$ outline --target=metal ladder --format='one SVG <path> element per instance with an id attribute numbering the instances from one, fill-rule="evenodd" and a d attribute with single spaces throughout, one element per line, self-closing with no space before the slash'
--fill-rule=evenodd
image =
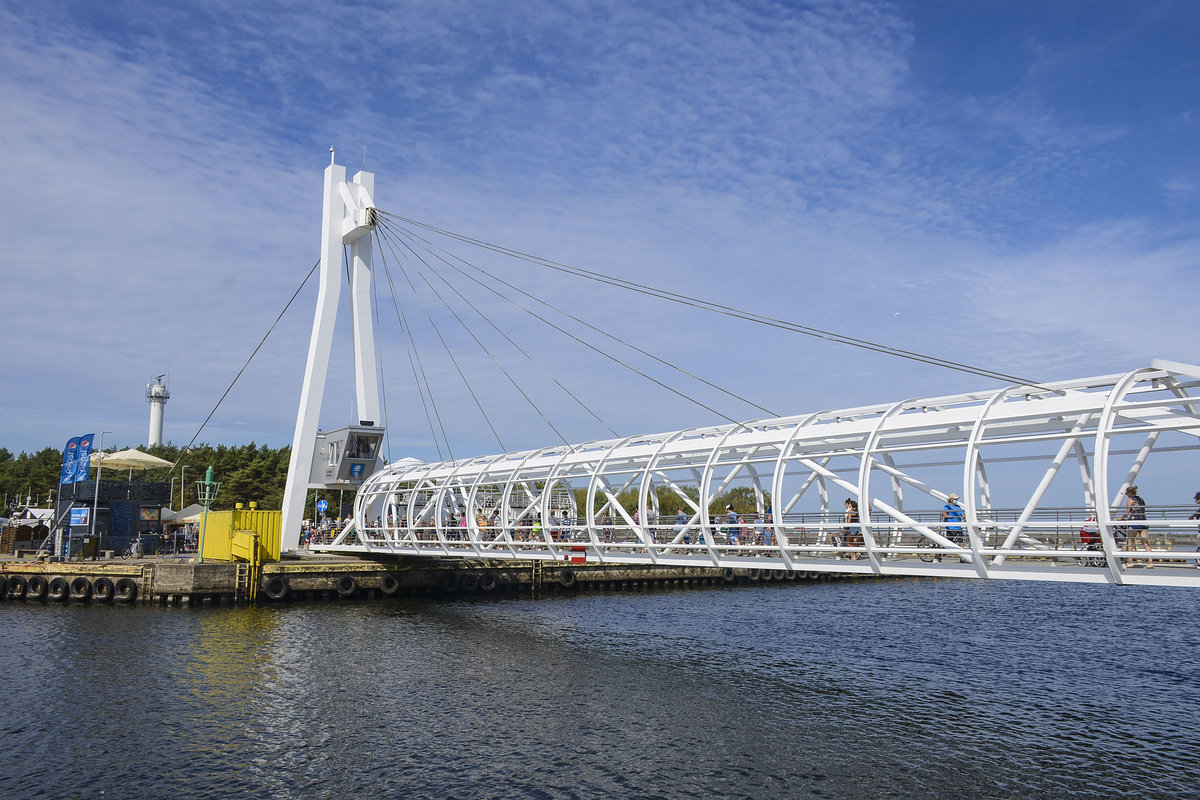
<path id="1" fill-rule="evenodd" d="M 252 593 L 251 564 L 244 562 L 239 562 L 234 566 L 236 567 L 235 580 L 235 603 L 240 604 L 247 603 L 253 605 L 254 597 Z"/>
<path id="2" fill-rule="evenodd" d="M 540 596 L 543 584 L 543 561 L 539 559 L 532 562 L 531 575 L 531 592 L 534 598 Z"/>
<path id="3" fill-rule="evenodd" d="M 153 581 L 154 567 L 145 565 L 141 569 L 139 593 L 139 598 L 140 602 L 148 604 L 152 602 L 153 592 Z"/>

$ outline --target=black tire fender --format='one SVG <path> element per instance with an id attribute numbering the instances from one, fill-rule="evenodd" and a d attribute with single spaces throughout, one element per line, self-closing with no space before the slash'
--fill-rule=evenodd
<path id="1" fill-rule="evenodd" d="M 274 575 L 267 579 L 263 586 L 263 591 L 271 600 L 280 600 L 286 597 L 289 591 L 289 584 L 285 577 L 278 575 Z"/>
<path id="2" fill-rule="evenodd" d="M 72 600 L 86 601 L 91 598 L 93 590 L 92 582 L 87 578 L 83 576 L 78 576 L 71 581 L 70 586 L 70 596 Z"/>
<path id="3" fill-rule="evenodd" d="M 124 603 L 133 602 L 138 597 L 138 587 L 137 583 L 133 578 L 123 577 L 116 581 L 114 599 L 118 602 Z"/>
<path id="4" fill-rule="evenodd" d="M 759 581 L 762 577 L 760 569 L 756 568 L 748 569 L 747 576 L 750 581 Z"/>
<path id="5" fill-rule="evenodd" d="M 734 568 L 728 567 L 723 569 L 722 576 L 724 581 L 728 583 L 733 583 L 736 579 L 736 574 Z"/>
<path id="6" fill-rule="evenodd" d="M 24 576 L 17 574 L 8 576 L 7 584 L 7 591 L 6 596 L 14 600 L 23 599 L 26 595 L 28 586 L 27 580 Z"/>
<path id="7" fill-rule="evenodd" d="M 93 599 L 100 602 L 108 602 L 112 601 L 115 595 L 115 587 L 113 581 L 107 577 L 97 577 L 92 584 L 92 591 Z"/>
<path id="8" fill-rule="evenodd" d="M 443 592 L 450 593 L 457 591 L 459 587 L 459 577 L 456 571 L 444 571 L 439 578 L 439 587 Z"/>
<path id="9" fill-rule="evenodd" d="M 577 581 L 577 577 L 573 570 L 566 569 L 561 571 L 559 578 L 559 584 L 566 588 L 570 588 L 576 585 Z"/>
<path id="10" fill-rule="evenodd" d="M 352 576 L 348 575 L 342 575 L 336 582 L 335 587 L 339 596 L 344 597 L 352 597 L 358 589 L 358 584 Z"/>
<path id="11" fill-rule="evenodd" d="M 56 576 L 51 578 L 48 584 L 48 592 L 47 596 L 49 600 L 59 602 L 66 601 L 70 595 L 70 584 L 64 576 Z"/>
<path id="12" fill-rule="evenodd" d="M 479 588 L 485 592 L 491 592 L 495 590 L 497 586 L 497 579 L 492 573 L 487 573 L 479 578 Z"/>
<path id="13" fill-rule="evenodd" d="M 393 596 L 399 592 L 400 588 L 400 582 L 397 576 L 393 573 L 388 572 L 381 576 L 380 581 L 380 588 L 383 594 L 387 596 Z"/>
<path id="14" fill-rule="evenodd" d="M 474 574 L 469 572 L 462 575 L 459 582 L 461 590 L 468 593 L 476 591 L 479 586 L 479 578 Z"/>
<path id="15" fill-rule="evenodd" d="M 38 575 L 29 576 L 27 583 L 27 591 L 26 598 L 32 600 L 44 600 L 47 594 L 48 582 L 44 576 Z"/>

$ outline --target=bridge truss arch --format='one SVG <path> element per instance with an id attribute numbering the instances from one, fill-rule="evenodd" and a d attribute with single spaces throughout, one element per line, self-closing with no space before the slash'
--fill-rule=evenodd
<path id="1" fill-rule="evenodd" d="M 1200 474 L 1200 367 L 1159 361 L 1130 373 L 837 410 L 443 462 L 389 466 L 368 478 L 356 496 L 354 523 L 321 549 L 377 554 L 522 560 L 585 558 L 590 563 L 626 563 L 805 571 L 1200 586 L 1196 525 L 1190 495 L 1155 499 L 1149 489 L 1169 476 Z M 1125 522 L 1124 490 L 1142 480 L 1149 499 L 1150 551 L 1126 549 L 1133 540 Z M 942 518 L 950 495 L 962 496 L 962 522 Z M 847 521 L 844 500 L 858 502 L 860 522 Z M 734 497 L 737 522 L 728 521 L 723 502 Z M 1089 547 L 1091 529 L 1100 540 Z"/>

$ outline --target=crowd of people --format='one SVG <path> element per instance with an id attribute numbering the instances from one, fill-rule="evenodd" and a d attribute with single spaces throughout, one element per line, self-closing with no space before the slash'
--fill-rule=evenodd
<path id="1" fill-rule="evenodd" d="M 739 513 L 729 504 L 723 515 L 710 514 L 708 529 L 717 541 L 707 542 L 705 528 L 697 523 L 694 512 L 679 507 L 674 516 L 660 514 L 643 526 L 636 510 L 628 520 L 606 512 L 596 518 L 598 539 L 605 543 L 631 543 L 773 547 L 774 531 L 770 506 L 761 514 Z M 573 517 L 566 509 L 552 509 L 545 521 L 535 514 L 503 527 L 499 508 L 483 508 L 472 515 L 481 540 L 495 539 L 486 532 L 507 533 L 511 542 L 543 542 L 547 536 L 554 542 L 589 541 L 582 518 Z M 863 523 L 857 500 L 847 497 L 839 529 L 830 530 L 828 522 L 817 526 L 817 542 L 831 544 L 838 556 L 854 560 L 862 558 L 864 545 Z M 1146 503 L 1135 484 L 1125 489 L 1124 512 L 1115 520 L 1124 524 L 1114 527 L 1120 544 L 1132 551 L 1140 544 L 1148 553 L 1152 551 Z M 965 511 L 958 493 L 949 493 L 939 515 L 939 530 L 951 544 L 966 546 Z M 301 546 L 330 544 L 352 520 L 351 516 L 342 520 L 323 517 L 318 523 L 304 527 Z M 468 526 L 471 515 L 461 509 L 446 516 L 442 537 L 447 541 L 469 541 Z M 432 541 L 439 539 L 433 517 L 420 519 L 410 530 L 418 540 Z M 1084 545 L 1098 543 L 1099 535 L 1093 514 L 1084 524 L 1079 534 Z M 407 518 L 401 516 L 398 524 L 389 513 L 386 526 L 409 530 Z M 368 522 L 368 533 L 382 529 L 384 520 L 377 518 Z M 1200 520 L 1200 491 L 1193 498 L 1198 508 L 1188 519 Z M 1144 566 L 1154 568 L 1154 559 L 1147 557 Z M 847 548 L 845 555 L 835 548 Z"/>

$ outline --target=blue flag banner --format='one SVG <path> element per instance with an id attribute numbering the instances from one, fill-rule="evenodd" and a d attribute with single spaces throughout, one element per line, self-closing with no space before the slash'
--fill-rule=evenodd
<path id="1" fill-rule="evenodd" d="M 89 476 L 90 458 L 94 434 L 90 434 L 80 437 L 79 452 L 76 468 L 75 481 L 81 481 L 87 480 Z"/>
<path id="2" fill-rule="evenodd" d="M 76 479 L 76 466 L 78 458 L 79 446 L 83 437 L 76 437 L 69 440 L 64 449 L 61 472 L 60 484 L 67 484 L 74 483 Z"/>

